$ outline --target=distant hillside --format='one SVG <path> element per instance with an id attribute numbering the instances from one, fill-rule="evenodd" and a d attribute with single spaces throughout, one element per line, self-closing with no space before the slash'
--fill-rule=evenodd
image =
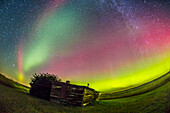
<path id="1" fill-rule="evenodd" d="M 0 84 L 2 84 L 9 87 L 18 89 L 24 91 L 28 92 L 30 88 L 27 86 L 26 86 L 14 81 L 13 80 L 8 78 L 4 75 L 0 74 Z"/>
<path id="2" fill-rule="evenodd" d="M 152 90 L 156 89 L 165 84 L 169 82 L 170 80 L 170 71 L 168 72 L 167 73 L 163 75 L 158 78 L 146 83 L 140 85 L 135 87 L 131 87 L 124 90 L 117 91 L 113 92 L 109 91 L 112 93 L 105 93 L 100 95 L 100 100 L 104 100 L 111 99 L 121 98 L 133 96 L 141 94 L 152 91 Z"/>
<path id="3" fill-rule="evenodd" d="M 109 91 L 112 93 L 101 93 L 101 95 L 99 97 L 100 100 L 103 100 L 114 99 L 128 97 L 137 95 L 145 93 L 153 90 L 156 89 L 170 81 L 170 71 L 160 77 L 144 84 L 134 87 L 128 88 L 125 90 L 120 90 L 113 92 Z M 23 85 L 17 82 L 12 80 L 1 74 L 0 75 L 0 84 L 2 84 L 9 87 L 14 88 L 21 90 L 25 92 L 29 92 L 30 87 Z"/>
<path id="4" fill-rule="evenodd" d="M 21 91 L 19 91 L 15 88 L 11 88 L 0 84 L 0 113 L 128 113 L 170 113 L 170 82 L 169 82 L 156 89 L 146 93 L 140 95 L 124 98 L 116 99 L 104 100 L 100 100 L 94 103 L 84 107 L 67 106 L 52 102 L 37 98 L 31 96 L 26 93 L 24 93 Z"/>

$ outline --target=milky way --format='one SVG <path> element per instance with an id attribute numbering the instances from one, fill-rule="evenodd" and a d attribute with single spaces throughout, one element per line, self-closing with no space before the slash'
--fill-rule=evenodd
<path id="1" fill-rule="evenodd" d="M 88 82 L 92 88 L 101 91 L 110 91 L 119 88 L 124 88 L 145 83 L 158 77 L 170 70 L 170 13 L 170 1 L 166 0 L 162 1 L 156 0 L 141 0 L 137 1 L 133 0 L 128 1 L 124 0 L 43 0 L 39 1 L 33 0 L 5 0 L 0 2 L 0 72 L 14 79 L 23 83 L 28 84 L 33 73 L 46 72 L 58 75 L 63 81 L 68 80 L 75 84 L 86 85 Z"/>

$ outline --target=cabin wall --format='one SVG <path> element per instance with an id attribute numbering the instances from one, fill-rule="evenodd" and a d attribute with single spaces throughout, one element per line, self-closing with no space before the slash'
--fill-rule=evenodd
<path id="1" fill-rule="evenodd" d="M 51 97 L 50 100 L 52 100 L 54 98 L 60 98 L 61 86 L 61 84 L 54 84 L 56 85 L 52 85 L 50 96 Z"/>
<path id="2" fill-rule="evenodd" d="M 84 105 L 88 104 L 89 103 L 97 100 L 99 93 L 93 90 L 91 90 L 87 88 L 85 88 L 84 91 L 83 104 Z"/>
<path id="3" fill-rule="evenodd" d="M 82 86 L 72 85 L 60 82 L 56 82 L 52 84 L 50 96 L 50 101 L 66 104 L 74 105 L 79 106 L 84 106 L 93 101 L 96 101 L 97 97 L 98 99 L 99 93 L 94 90 L 87 87 Z"/>
<path id="4" fill-rule="evenodd" d="M 78 105 L 78 106 L 82 106 L 83 102 L 82 103 L 83 100 L 84 88 L 80 87 L 68 86 L 67 89 L 67 93 L 66 91 L 67 95 L 66 99 L 69 104 Z"/>
<path id="5" fill-rule="evenodd" d="M 52 87 L 50 96 L 50 100 L 53 101 L 62 103 L 67 104 L 75 105 L 80 106 L 82 106 L 83 95 L 84 93 L 84 88 L 80 87 L 77 87 L 64 84 L 53 84 Z"/>

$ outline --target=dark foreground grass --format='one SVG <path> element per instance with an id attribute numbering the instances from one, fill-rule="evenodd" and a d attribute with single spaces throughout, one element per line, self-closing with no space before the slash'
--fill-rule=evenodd
<path id="1" fill-rule="evenodd" d="M 139 95 L 125 98 L 108 100 L 101 100 L 87 106 L 83 107 L 66 106 L 36 98 L 31 96 L 27 93 L 21 91 L 17 89 L 5 86 L 1 84 L 0 85 L 0 113 L 103 113 L 125 113 L 123 112 L 136 113 L 140 112 L 143 113 L 153 113 L 151 112 L 158 113 L 169 113 L 170 111 L 170 81 L 162 86 L 152 91 Z"/>

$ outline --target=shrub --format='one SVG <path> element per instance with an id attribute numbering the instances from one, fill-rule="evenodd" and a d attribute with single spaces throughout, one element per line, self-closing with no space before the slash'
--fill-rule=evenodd
<path id="1" fill-rule="evenodd" d="M 53 74 L 43 73 L 37 74 L 35 73 L 31 79 L 30 85 L 31 87 L 30 91 L 30 95 L 40 98 L 48 100 L 50 99 L 50 95 L 51 89 L 52 81 L 61 81 L 61 80 L 58 76 Z"/>

